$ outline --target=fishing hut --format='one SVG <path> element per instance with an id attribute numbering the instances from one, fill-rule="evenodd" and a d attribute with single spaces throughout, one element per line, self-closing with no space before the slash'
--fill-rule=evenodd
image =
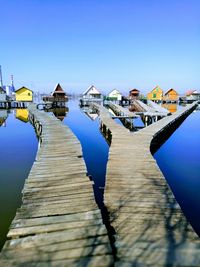
<path id="1" fill-rule="evenodd" d="M 52 92 L 50 96 L 44 96 L 43 99 L 44 102 L 46 107 L 52 108 L 53 107 L 65 107 L 65 103 L 68 101 L 68 97 L 63 89 L 60 85 L 59 83 L 58 83 L 55 88 L 53 92 Z"/>

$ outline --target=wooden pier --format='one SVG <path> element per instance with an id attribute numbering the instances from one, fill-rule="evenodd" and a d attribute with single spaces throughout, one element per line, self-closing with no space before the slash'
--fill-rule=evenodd
<path id="1" fill-rule="evenodd" d="M 139 117 L 139 116 L 132 112 L 131 112 L 127 109 L 117 104 L 116 104 L 109 102 L 108 101 L 107 105 L 115 114 L 117 116 L 127 118 L 135 118 Z"/>
<path id="2" fill-rule="evenodd" d="M 115 240 L 116 254 L 115 266 L 119 267 L 146 266 L 200 266 L 200 240 L 183 214 L 180 207 L 176 201 L 164 177 L 150 151 L 150 147 L 162 138 L 173 128 L 183 121 L 196 107 L 197 103 L 188 106 L 182 110 L 155 123 L 135 133 L 131 133 L 127 130 L 114 122 L 105 108 L 95 105 L 98 108 L 101 122 L 101 127 L 104 131 L 108 131 L 111 138 L 111 143 L 107 168 L 104 202 L 110 215 L 110 222 L 116 233 L 114 236 Z"/>
<path id="3" fill-rule="evenodd" d="M 27 108 L 30 103 L 31 102 L 16 101 L 0 101 L 0 109 L 4 109 L 19 108 Z"/>
<path id="4" fill-rule="evenodd" d="M 137 111 L 141 113 L 142 112 L 145 117 L 155 117 L 157 122 L 158 117 L 161 118 L 162 118 L 170 114 L 168 111 L 152 101 L 148 102 L 150 103 L 150 105 L 146 105 L 146 104 L 139 100 L 134 100 L 132 103 L 132 104 L 136 109 Z M 136 113 L 137 115 L 137 112 Z"/>
<path id="5" fill-rule="evenodd" d="M 106 228 L 102 221 L 101 213 L 95 201 L 92 187 L 92 183 L 86 175 L 87 171 L 82 155 L 82 151 L 80 143 L 68 127 L 62 125 L 60 121 L 44 112 L 37 110 L 34 105 L 29 106 L 30 119 L 34 126 L 37 134 L 41 139 L 41 143 L 34 163 L 24 186 L 22 204 L 18 210 L 7 235 L 8 239 L 5 244 L 0 255 L 0 267 L 19 266 L 35 266 L 39 267 L 54 266 L 112 266 L 113 262 L 112 252 Z"/>
<path id="6" fill-rule="evenodd" d="M 149 106 L 158 112 L 162 113 L 166 113 L 166 115 L 170 114 L 170 113 L 167 109 L 156 103 L 151 100 L 147 100 L 148 106 Z"/>
<path id="7" fill-rule="evenodd" d="M 179 111 L 135 133 L 130 133 L 130 131 L 115 122 L 106 108 L 97 104 L 92 104 L 93 108 L 98 110 L 100 118 L 102 130 L 111 143 L 107 168 L 104 202 L 109 215 L 110 227 L 113 237 L 108 231 L 102 221 L 102 215 L 95 202 L 92 187 L 92 183 L 86 175 L 87 171 L 82 155 L 82 150 L 79 142 L 69 128 L 63 125 L 56 118 L 36 109 L 34 105 L 29 105 L 30 119 L 40 140 L 37 156 L 24 186 L 22 204 L 18 210 L 8 233 L 8 238 L 0 255 L 0 267 L 19 266 L 36 267 L 56 266 L 96 267 L 111 266 L 121 267 L 172 266 L 200 266 L 200 241 L 183 214 L 154 158 L 150 152 L 167 136 L 198 106 L 196 102 Z"/>

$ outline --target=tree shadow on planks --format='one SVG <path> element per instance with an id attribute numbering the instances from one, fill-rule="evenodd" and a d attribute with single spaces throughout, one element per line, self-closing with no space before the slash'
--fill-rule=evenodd
<path id="1" fill-rule="evenodd" d="M 119 200 L 120 204 L 116 210 L 110 210 L 112 220 L 111 225 L 115 228 L 116 234 L 116 244 L 118 261 L 116 262 L 116 266 L 123 266 L 124 262 L 129 266 L 200 266 L 200 260 L 199 253 L 200 245 L 199 238 L 193 231 L 180 209 L 167 184 L 164 185 L 161 179 L 147 177 L 155 188 L 156 195 L 151 196 L 155 198 L 150 206 L 145 208 L 145 194 L 141 195 L 137 198 L 137 191 L 135 191 L 135 199 L 131 191 Z M 132 206 L 130 202 L 138 201 L 140 197 L 140 204 Z M 147 197 L 146 201 L 151 201 Z M 140 205 L 142 202 L 144 205 Z"/>
<path id="2" fill-rule="evenodd" d="M 35 233 L 23 235 L 7 241 L 1 254 L 0 259 L 0 266 L 66 266 L 113 266 L 113 259 L 112 252 L 105 227 L 102 223 L 95 223 L 95 220 L 99 222 L 99 216 L 93 216 L 92 222 L 88 219 L 88 226 L 84 227 L 78 227 L 72 228 L 68 227 L 67 231 L 64 226 L 60 222 L 60 231 L 54 231 L 47 227 L 46 231 L 38 233 L 38 229 L 35 228 Z"/>

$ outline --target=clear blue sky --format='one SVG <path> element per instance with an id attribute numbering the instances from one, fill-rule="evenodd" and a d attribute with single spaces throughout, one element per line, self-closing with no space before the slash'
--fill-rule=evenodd
<path id="1" fill-rule="evenodd" d="M 9 83 L 9 75 L 13 73 L 16 87 L 25 85 L 34 90 L 51 91 L 57 82 L 61 83 L 66 91 L 82 92 L 91 84 L 95 84 L 100 90 L 107 91 L 117 88 L 124 92 L 136 87 L 145 93 L 158 84 L 165 90 L 173 87 L 181 93 L 190 88 L 200 89 L 200 14 L 200 0 L 194 0 L 89 0 L 0 0 L 1 27 L 0 48 L 0 60 L 3 70 L 4 83 Z"/>

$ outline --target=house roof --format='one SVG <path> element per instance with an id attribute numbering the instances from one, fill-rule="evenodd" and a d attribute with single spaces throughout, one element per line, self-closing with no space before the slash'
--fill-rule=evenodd
<path id="1" fill-rule="evenodd" d="M 122 94 L 118 91 L 120 90 L 114 89 L 108 93 L 108 95 L 114 92 L 115 91 L 120 94 Z"/>
<path id="2" fill-rule="evenodd" d="M 53 96 L 54 93 L 58 94 L 62 93 L 60 94 L 65 94 L 65 92 L 62 88 L 59 83 L 58 83 L 55 88 L 53 92 L 51 93 Z"/>
<path id="3" fill-rule="evenodd" d="M 91 90 L 92 94 L 101 94 L 94 85 L 91 85 L 87 90 L 83 92 L 83 95 L 85 95 L 89 93 Z"/>
<path id="4" fill-rule="evenodd" d="M 160 86 L 156 86 L 150 91 L 152 92 L 156 89 L 158 88 L 159 89 L 163 92 L 163 91 Z"/>
<path id="5" fill-rule="evenodd" d="M 189 96 L 193 94 L 198 94 L 197 90 L 191 89 L 187 91 L 186 91 L 185 95 L 188 96 Z"/>
<path id="6" fill-rule="evenodd" d="M 191 94 L 195 95 L 199 95 L 200 93 L 200 92 L 199 92 L 196 90 Z"/>
<path id="7" fill-rule="evenodd" d="M 164 95 L 167 95 L 171 90 L 172 92 L 172 90 L 176 92 L 176 94 L 178 94 L 177 91 L 172 88 L 171 88 L 167 91 L 166 91 Z"/>
<path id="8" fill-rule="evenodd" d="M 130 94 L 133 90 L 134 91 L 141 92 L 137 89 L 135 88 L 129 91 Z"/>
<path id="9" fill-rule="evenodd" d="M 24 86 L 14 91 L 17 92 L 21 90 L 21 89 L 25 89 L 30 91 L 33 92 L 33 91 L 28 88 Z"/>

